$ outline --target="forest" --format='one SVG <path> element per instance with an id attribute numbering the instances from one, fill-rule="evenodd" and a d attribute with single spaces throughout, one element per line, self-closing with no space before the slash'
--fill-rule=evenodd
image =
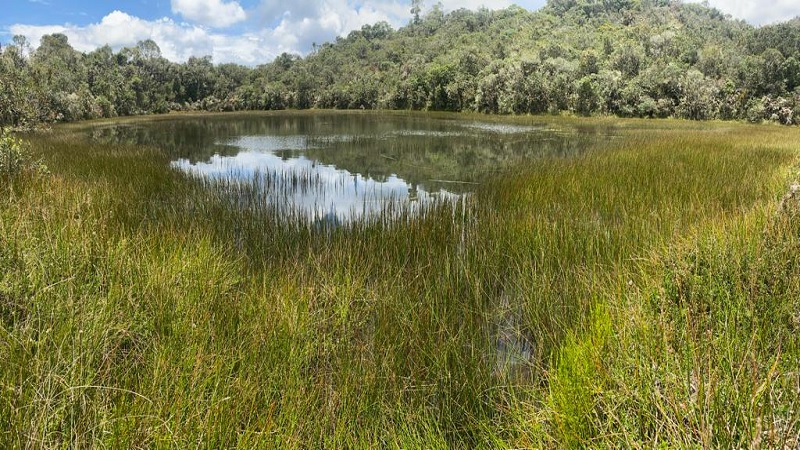
<path id="1" fill-rule="evenodd" d="M 64 34 L 45 35 L 36 49 L 21 35 L 0 50 L 0 125 L 23 127 L 35 124 L 189 110 L 224 111 L 297 109 L 379 109 L 465 111 L 505 114 L 542 114 L 607 115 L 630 117 L 771 121 L 789 125 L 800 123 L 800 19 L 756 28 L 707 6 L 675 0 L 550 0 L 544 8 L 533 12 L 514 6 L 498 11 L 461 9 L 445 13 L 439 3 L 423 13 L 417 4 L 407 25 L 396 30 L 384 22 L 364 26 L 333 42 L 316 45 L 306 57 L 284 53 L 271 62 L 255 67 L 214 63 L 209 56 L 193 57 L 180 64 L 163 58 L 156 42 L 148 40 L 116 52 L 107 45 L 85 54 L 74 49 Z"/>

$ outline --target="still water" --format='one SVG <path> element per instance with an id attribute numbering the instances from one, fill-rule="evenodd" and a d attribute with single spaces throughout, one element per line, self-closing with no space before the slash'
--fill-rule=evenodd
<path id="1" fill-rule="evenodd" d="M 230 186 L 230 182 L 247 184 L 261 190 L 270 206 L 289 209 L 309 218 L 347 222 L 384 211 L 390 203 L 412 212 L 434 202 L 454 201 L 476 190 L 492 173 L 535 158 L 573 156 L 586 147 L 586 140 L 609 134 L 605 129 L 565 129 L 529 120 L 522 124 L 496 118 L 442 114 L 350 112 L 282 112 L 259 114 L 235 114 L 177 117 L 173 119 L 126 123 L 91 129 L 92 138 L 110 143 L 125 142 L 154 146 L 166 152 L 174 169 Z"/>

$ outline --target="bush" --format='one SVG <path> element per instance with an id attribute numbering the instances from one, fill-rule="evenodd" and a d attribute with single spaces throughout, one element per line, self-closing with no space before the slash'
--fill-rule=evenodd
<path id="1" fill-rule="evenodd" d="M 0 129 L 0 178 L 5 184 L 25 176 L 40 174 L 46 172 L 46 167 L 33 157 L 30 152 L 27 143 L 20 139 L 13 136 L 9 129 Z"/>

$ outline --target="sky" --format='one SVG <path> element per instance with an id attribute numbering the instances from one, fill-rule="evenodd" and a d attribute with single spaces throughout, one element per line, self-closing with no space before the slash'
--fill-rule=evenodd
<path id="1" fill-rule="evenodd" d="M 191 56 L 210 55 L 215 63 L 232 62 L 247 65 L 255 65 L 271 61 L 282 52 L 305 54 L 315 45 L 331 41 L 365 25 L 384 20 L 396 28 L 407 24 L 411 17 L 410 0 L 80 0 L 2 0 L 3 6 L 0 15 L 0 43 L 8 43 L 14 35 L 24 35 L 35 48 L 44 34 L 62 33 L 68 36 L 70 44 L 79 51 L 88 52 L 107 44 L 116 50 L 133 46 L 139 41 L 151 39 L 158 44 L 165 58 L 182 63 Z M 800 15 L 800 0 L 708 0 L 709 5 L 754 25 L 762 25 L 791 19 Z M 440 0 L 445 12 L 463 7 L 471 9 L 482 7 L 500 10 L 514 3 L 530 10 L 536 10 L 545 4 L 545 0 Z M 435 0 L 425 0 L 424 5 L 432 6 Z"/>

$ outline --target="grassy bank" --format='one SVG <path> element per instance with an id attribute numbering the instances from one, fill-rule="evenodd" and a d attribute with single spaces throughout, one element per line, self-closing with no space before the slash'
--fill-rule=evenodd
<path id="1" fill-rule="evenodd" d="M 424 448 L 455 447 L 708 446 L 797 445 L 800 378 L 798 208 L 793 198 L 780 203 L 795 172 L 800 131 L 778 127 L 589 119 L 593 125 L 617 127 L 619 137 L 576 158 L 548 159 L 492 177 L 467 204 L 442 204 L 421 218 L 386 224 L 380 220 L 322 231 L 296 219 L 283 219 L 261 206 L 256 192 L 244 197 L 251 204 L 232 206 L 228 195 L 169 169 L 166 157 L 156 150 L 134 146 L 110 147 L 76 138 L 68 128 L 26 137 L 51 173 L 29 176 L 0 191 L 0 447 L 381 447 Z"/>

